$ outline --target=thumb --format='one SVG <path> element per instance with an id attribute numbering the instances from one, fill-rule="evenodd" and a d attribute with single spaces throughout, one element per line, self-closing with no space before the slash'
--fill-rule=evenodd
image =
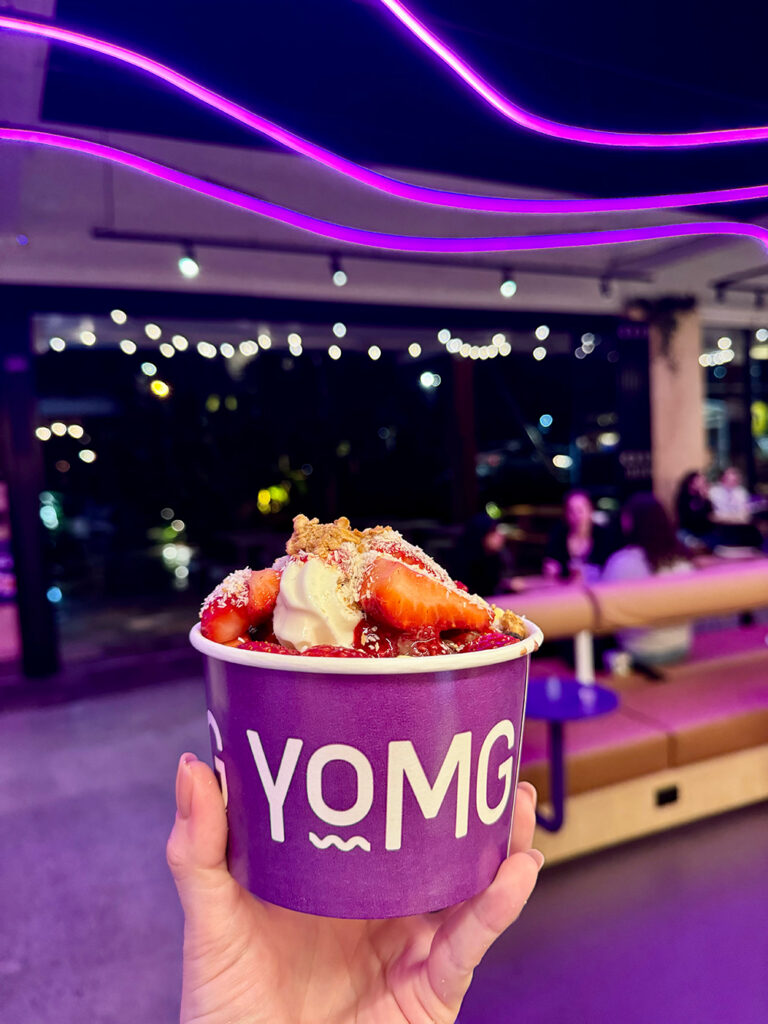
<path id="1" fill-rule="evenodd" d="M 223 799 L 217 780 L 210 767 L 191 753 L 185 753 L 180 758 L 176 780 L 176 818 L 166 849 L 167 861 L 175 882 L 186 918 L 203 915 L 213 902 L 220 904 L 228 889 L 235 890 L 237 885 L 228 872 L 226 862 L 227 822 Z"/>

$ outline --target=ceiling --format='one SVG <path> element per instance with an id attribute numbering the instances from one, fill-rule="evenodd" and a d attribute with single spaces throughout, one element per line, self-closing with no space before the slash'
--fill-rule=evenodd
<path id="1" fill-rule="evenodd" d="M 166 0 L 159 18 L 156 4 L 106 5 L 86 0 L 26 1 L 24 9 L 142 50 L 336 152 L 413 181 L 450 189 L 522 196 L 594 194 L 613 195 L 758 184 L 763 146 L 666 153 L 611 151 L 538 138 L 500 120 L 408 39 L 376 0 L 203 5 Z M 763 257 L 755 243 L 709 239 L 528 254 L 514 267 L 519 293 L 507 301 L 498 292 L 500 268 L 510 261 L 498 256 L 422 263 L 355 259 L 354 251 L 339 245 L 350 280 L 346 289 L 333 288 L 328 270 L 328 242 L 88 158 L 6 143 L 0 146 L 0 282 L 100 285 L 465 308 L 611 312 L 629 295 L 691 290 L 700 297 L 706 320 L 755 327 L 766 319 L 749 292 L 728 292 L 723 305 L 715 303 L 711 281 L 760 265 Z M 511 5 L 491 0 L 441 0 L 419 8 L 427 20 L 503 90 L 544 115 L 603 128 L 677 130 L 768 123 L 768 92 L 760 73 L 768 11 L 737 3 L 729 8 L 729 21 L 695 18 L 689 3 L 646 4 L 642 17 L 602 0 L 585 8 L 527 2 Z M 0 32 L 0 120 L 97 139 L 324 218 L 383 231 L 440 235 L 545 232 L 711 219 L 713 211 L 510 219 L 425 207 L 383 196 L 287 153 L 127 70 L 88 55 Z M 179 245 L 94 238 L 94 230 L 213 241 L 197 248 L 202 274 L 192 282 L 178 276 Z M 716 211 L 718 217 L 760 219 L 762 209 L 754 204 Z M 599 278 L 622 277 L 605 295 Z M 304 250 L 259 252 L 258 245 Z"/>

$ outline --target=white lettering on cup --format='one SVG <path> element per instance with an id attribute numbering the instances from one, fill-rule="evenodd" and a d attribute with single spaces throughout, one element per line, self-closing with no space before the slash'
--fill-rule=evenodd
<path id="1" fill-rule="evenodd" d="M 509 757 L 501 763 L 498 769 L 498 780 L 504 780 L 504 791 L 501 800 L 493 807 L 489 806 L 487 785 L 490 752 L 495 742 L 502 737 L 506 738 L 508 751 L 514 748 L 514 726 L 509 720 L 502 720 L 490 730 L 481 747 L 479 755 L 476 786 L 476 804 L 478 816 L 483 824 L 491 825 L 498 821 L 506 807 L 511 790 L 513 757 Z"/>
<path id="2" fill-rule="evenodd" d="M 373 774 L 371 765 L 366 756 L 354 747 L 343 744 L 330 744 L 318 748 L 310 757 L 307 767 L 307 794 L 310 807 L 319 818 L 328 824 L 338 826 L 346 826 L 355 824 L 362 820 L 370 811 L 373 800 Z M 340 810 L 329 807 L 323 796 L 322 785 L 322 774 L 325 767 L 330 761 L 343 761 L 351 765 L 356 773 L 357 793 L 355 801 L 347 810 Z"/>
<path id="3" fill-rule="evenodd" d="M 294 774 L 303 743 L 301 739 L 289 738 L 286 743 L 276 778 L 273 779 L 258 732 L 254 730 L 247 730 L 247 735 L 256 766 L 269 804 L 271 837 L 275 842 L 285 842 L 283 809 L 288 790 Z"/>
<path id="4" fill-rule="evenodd" d="M 434 785 L 430 785 L 411 741 L 391 741 L 389 745 L 385 849 L 390 850 L 399 850 L 402 844 L 403 788 L 406 775 L 424 817 L 428 819 L 436 818 L 454 775 L 458 772 L 455 835 L 457 839 L 467 834 L 471 756 L 471 732 L 465 731 L 454 736 L 443 761 Z"/>
<path id="5" fill-rule="evenodd" d="M 223 760 L 214 753 L 213 758 L 214 768 L 219 777 L 225 809 L 228 805 L 228 791 L 225 766 Z M 214 739 L 216 750 L 223 753 L 223 744 L 220 729 L 216 720 L 210 709 L 208 709 L 207 714 L 208 725 L 212 732 Z"/>

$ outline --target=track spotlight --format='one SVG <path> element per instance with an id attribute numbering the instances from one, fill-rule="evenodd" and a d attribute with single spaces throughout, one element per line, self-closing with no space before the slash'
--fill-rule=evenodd
<path id="1" fill-rule="evenodd" d="M 178 268 L 181 274 L 186 278 L 191 279 L 197 277 L 200 272 L 200 267 L 193 248 L 191 245 L 185 245 L 182 250 L 182 254 L 179 258 L 178 263 Z"/>
<path id="2" fill-rule="evenodd" d="M 334 285 L 338 287 L 344 287 L 348 282 L 348 276 L 342 267 L 339 257 L 333 256 L 330 261 L 331 278 Z"/>

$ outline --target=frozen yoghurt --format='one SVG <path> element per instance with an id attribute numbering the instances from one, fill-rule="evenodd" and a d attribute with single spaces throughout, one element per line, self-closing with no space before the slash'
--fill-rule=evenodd
<path id="1" fill-rule="evenodd" d="M 483 598 L 470 593 L 418 547 L 407 542 L 397 530 L 381 526 L 361 531 L 352 529 L 346 517 L 327 524 L 298 515 L 284 555 L 270 568 L 261 570 L 241 569 L 231 574 L 206 598 L 201 610 L 202 634 L 213 641 L 247 649 L 313 656 L 356 657 L 424 656 L 481 650 L 513 643 L 527 635 L 524 621 L 517 616 L 487 603 Z"/>

